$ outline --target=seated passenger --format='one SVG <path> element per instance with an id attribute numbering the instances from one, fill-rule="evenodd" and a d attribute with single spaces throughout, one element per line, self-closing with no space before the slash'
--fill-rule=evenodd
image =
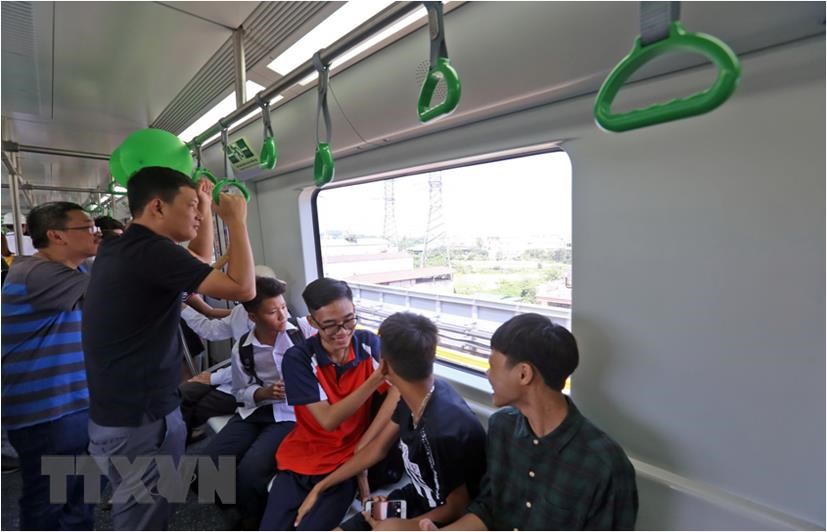
<path id="1" fill-rule="evenodd" d="M 181 394 L 181 412 L 187 429 L 187 445 L 205 437 L 203 432 L 194 430 L 206 422 L 210 417 L 227 415 L 231 415 L 236 411 L 237 401 L 232 392 L 232 366 L 228 365 L 211 372 L 205 371 L 194 376 L 179 386 Z M 194 308 L 198 308 L 204 311 L 211 308 L 193 293 L 181 310 L 181 318 L 192 331 L 205 340 L 214 341 L 232 339 L 237 342 L 239 338 L 253 328 L 253 323 L 243 305 L 237 305 L 231 310 L 213 309 L 217 311 L 225 310 L 225 316 L 219 319 L 211 319 Z"/>
<path id="2" fill-rule="evenodd" d="M 360 471 L 380 461 L 397 441 L 402 453 L 405 469 L 412 482 L 390 493 L 386 499 L 407 501 L 407 519 L 386 519 L 378 522 L 367 514 L 355 516 L 340 525 L 343 530 L 418 530 L 419 518 L 426 517 L 436 522 L 449 523 L 463 515 L 467 505 L 477 493 L 485 468 L 485 431 L 462 397 L 448 384 L 433 377 L 433 367 L 438 339 L 437 327 L 425 317 L 410 313 L 397 313 L 387 318 L 379 328 L 383 361 L 387 366 L 387 380 L 402 393 L 392 419 L 375 439 L 334 472 L 315 485 L 299 510 L 296 520 L 298 525 L 326 489 L 352 477 Z"/>
<path id="3" fill-rule="evenodd" d="M 493 401 L 496 406 L 509 406 L 492 414 L 489 420 L 486 475 L 483 480 L 480 494 L 468 508 L 468 513 L 445 530 L 629 530 L 634 528 L 638 507 L 635 471 L 621 447 L 580 413 L 570 398 L 561 392 L 565 382 L 578 365 L 579 357 L 575 339 L 569 331 L 538 314 L 523 314 L 513 318 L 498 328 L 492 337 L 488 377 L 493 389 Z M 423 519 L 420 523 L 421 530 L 437 530 L 432 520 Z"/>
<path id="4" fill-rule="evenodd" d="M 232 366 L 228 365 L 212 372 L 204 371 L 180 385 L 182 415 L 186 424 L 188 444 L 203 438 L 206 434 L 193 430 L 207 421 L 210 417 L 231 415 L 235 412 L 237 404 L 236 399 L 232 392 Z M 181 312 L 182 319 L 191 330 L 203 339 L 210 341 L 218 341 L 232 339 L 237 342 L 242 335 L 252 330 L 254 324 L 243 305 L 236 305 L 232 310 L 224 309 L 215 309 L 206 304 L 197 294 L 191 294 Z M 275 274 L 269 267 L 256 265 L 257 283 L 260 277 L 276 278 Z M 288 311 L 288 320 L 296 327 L 300 326 L 298 320 L 291 318 Z M 214 316 L 222 316 L 217 319 L 209 319 Z"/>
<path id="5" fill-rule="evenodd" d="M 310 283 L 302 294 L 310 313 L 309 322 L 320 332 L 302 345 L 291 348 L 284 356 L 283 369 L 287 402 L 295 407 L 296 426 L 282 443 L 276 457 L 279 472 L 270 491 L 264 516 L 261 525 L 261 530 L 291 530 L 299 507 L 314 485 L 349 459 L 370 423 L 371 399 L 375 391 L 386 392 L 387 386 L 384 382 L 385 372 L 379 361 L 380 353 L 379 338 L 371 332 L 363 330 L 355 331 L 357 321 L 350 288 L 345 282 L 327 278 L 322 278 Z M 338 525 L 354 498 L 357 483 L 351 479 L 327 490 L 320 495 L 314 508 L 303 519 L 299 529 L 328 530 Z"/>
<path id="6" fill-rule="evenodd" d="M 216 462 L 219 456 L 236 456 L 236 506 L 243 518 L 240 526 L 246 528 L 257 528 L 264 508 L 267 485 L 276 471 L 275 453 L 283 440 L 293 427 L 296 418 L 292 407 L 285 402 L 282 369 L 284 353 L 290 348 L 301 343 L 315 332 L 304 317 L 300 319 L 298 328 L 289 322 L 285 300 L 286 284 L 272 278 L 256 277 L 256 298 L 243 304 L 254 326 L 253 330 L 242 335 L 233 348 L 232 357 L 232 370 L 233 394 L 240 405 L 237 412 L 209 444 L 204 452 Z"/>

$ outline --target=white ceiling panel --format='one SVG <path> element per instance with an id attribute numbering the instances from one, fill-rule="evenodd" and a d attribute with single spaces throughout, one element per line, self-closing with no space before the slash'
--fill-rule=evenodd
<path id="1" fill-rule="evenodd" d="M 191 14 L 193 16 L 208 20 L 228 28 L 236 28 L 240 26 L 258 5 L 260 2 L 247 2 L 243 1 L 229 2 L 203 1 L 180 1 L 176 2 L 155 2 L 162 5 Z"/>

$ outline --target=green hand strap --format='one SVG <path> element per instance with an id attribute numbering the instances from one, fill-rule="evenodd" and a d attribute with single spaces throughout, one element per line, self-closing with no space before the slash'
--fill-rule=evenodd
<path id="1" fill-rule="evenodd" d="M 450 63 L 445 38 L 443 11 L 443 5 L 441 1 L 431 2 L 422 2 L 428 12 L 430 36 L 430 66 L 426 77 L 421 88 L 417 106 L 418 115 L 421 122 L 426 122 L 441 116 L 446 116 L 454 111 L 459 102 L 461 95 L 461 83 L 457 72 Z M 431 108 L 431 101 L 440 79 L 444 80 L 447 88 L 445 99 Z"/>
<path id="2" fill-rule="evenodd" d="M 314 183 L 318 188 L 332 181 L 335 174 L 335 169 L 332 151 L 330 145 L 326 143 L 318 143 L 316 150 L 314 164 Z"/>
<path id="3" fill-rule="evenodd" d="M 212 193 L 212 197 L 215 204 L 218 205 L 220 201 L 220 195 L 222 190 L 227 187 L 234 187 L 240 191 L 245 200 L 249 202 L 250 196 L 249 192 L 245 185 L 236 179 L 227 179 L 225 178 L 217 183 L 214 188 Z"/>
<path id="4" fill-rule="evenodd" d="M 261 93 L 257 93 L 255 97 L 262 110 L 262 117 L 264 130 L 263 135 L 264 140 L 260 155 L 260 167 L 266 169 L 271 170 L 275 168 L 278 157 L 278 151 L 270 119 L 269 101 L 264 101 L 261 96 Z"/>
<path id="5" fill-rule="evenodd" d="M 451 114 L 458 104 L 461 94 L 461 84 L 457 72 L 451 65 L 448 57 L 440 57 L 435 64 L 429 70 L 421 89 L 417 108 L 420 121 L 424 123 L 434 118 Z M 429 108 L 430 103 L 440 78 L 444 79 L 447 89 L 445 98 L 441 103 Z"/>
<path id="6" fill-rule="evenodd" d="M 335 173 L 334 160 L 330 144 L 332 136 L 331 120 L 327 100 L 327 93 L 329 85 L 329 65 L 322 61 L 320 51 L 313 55 L 313 62 L 319 76 L 316 127 L 316 148 L 314 164 L 314 183 L 318 188 L 333 180 Z M 325 128 L 324 142 L 319 133 L 319 119 L 323 117 Z"/>
<path id="7" fill-rule="evenodd" d="M 613 69 L 600 88 L 595 102 L 594 113 L 597 124 L 606 130 L 620 132 L 698 115 L 711 111 L 725 102 L 735 90 L 741 71 L 740 64 L 736 55 L 726 44 L 714 37 L 699 33 L 688 33 L 678 20 L 670 24 L 668 37 L 647 45 L 643 45 L 640 37 L 637 38 L 631 52 Z M 712 61 L 719 69 L 717 78 L 713 86 L 706 90 L 688 97 L 619 114 L 612 114 L 611 106 L 620 89 L 633 73 L 650 60 L 673 51 L 685 51 L 701 53 Z"/>
<path id="8" fill-rule="evenodd" d="M 217 177 L 210 171 L 206 168 L 202 167 L 197 167 L 193 172 L 192 177 L 193 181 L 198 181 L 202 177 L 207 178 L 215 186 L 218 182 Z"/>

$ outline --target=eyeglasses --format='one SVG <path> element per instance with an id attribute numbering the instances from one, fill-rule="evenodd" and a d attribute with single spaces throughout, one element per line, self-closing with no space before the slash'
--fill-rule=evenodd
<path id="1" fill-rule="evenodd" d="M 348 331 L 353 331 L 357 324 L 358 317 L 354 315 L 353 317 L 346 320 L 340 323 L 322 326 L 318 327 L 321 331 L 328 335 L 334 335 L 338 333 L 340 329 L 344 329 Z"/>
<path id="2" fill-rule="evenodd" d="M 81 230 L 86 231 L 90 234 L 100 233 L 101 229 L 95 225 L 85 226 L 72 227 L 58 228 L 55 230 L 62 230 L 66 231 L 71 230 Z"/>

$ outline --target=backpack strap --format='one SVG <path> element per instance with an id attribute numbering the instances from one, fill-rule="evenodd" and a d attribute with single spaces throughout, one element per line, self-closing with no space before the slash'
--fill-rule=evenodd
<path id="1" fill-rule="evenodd" d="M 286 331 L 293 345 L 300 345 L 304 343 L 305 337 L 301 328 L 298 323 L 298 319 L 291 316 L 288 320 L 288 322 L 295 326 L 295 329 L 289 329 Z"/>
<path id="2" fill-rule="evenodd" d="M 254 355 L 253 346 L 245 343 L 251 333 L 247 332 L 240 337 L 239 342 L 239 355 L 242 367 L 245 372 L 250 378 L 250 385 L 254 382 L 260 386 L 264 385 L 263 381 L 257 376 L 254 365 Z"/>

